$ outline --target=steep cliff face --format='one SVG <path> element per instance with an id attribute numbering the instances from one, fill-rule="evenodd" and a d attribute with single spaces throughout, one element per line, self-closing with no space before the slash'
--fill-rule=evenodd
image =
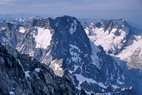
<path id="1" fill-rule="evenodd" d="M 124 87 L 129 88 L 131 84 L 131 83 L 123 73 L 119 67 L 116 63 L 111 57 L 107 55 L 101 47 L 96 47 L 93 42 L 90 42 L 83 28 L 80 23 L 75 18 L 67 17 L 60 17 L 55 19 L 55 23 L 56 27 L 55 34 L 53 34 L 53 39 L 51 43 L 53 42 L 53 44 L 51 44 L 51 52 L 52 60 L 61 59 L 63 60 L 62 65 L 60 65 L 61 69 L 63 69 L 65 76 L 69 76 L 72 79 L 79 89 L 81 88 L 86 90 L 87 93 L 92 92 L 109 93 L 109 89 L 111 93 L 112 94 L 117 93 L 117 92 L 122 94 L 120 89 Z M 56 71 L 56 67 L 53 66 L 53 64 L 50 66 L 52 66 L 55 71 Z M 113 91 L 111 92 L 112 89 L 117 91 Z M 57 65 L 55 62 L 55 66 Z"/>
<path id="2" fill-rule="evenodd" d="M 71 82 L 64 78 L 62 78 L 57 76 L 56 77 L 54 73 L 47 65 L 43 64 L 40 63 L 33 58 L 26 55 L 22 55 L 20 54 L 14 49 L 7 46 L 5 47 L 2 45 L 0 45 L 0 95 L 75 95 L 80 93 L 74 88 L 74 87 Z"/>
<path id="3" fill-rule="evenodd" d="M 76 18 L 67 16 L 62 16 L 64 17 L 59 17 L 54 20 L 49 18 L 47 19 L 33 19 L 32 23 L 28 25 L 22 25 L 8 24 L 5 26 L 1 27 L 0 35 L 1 37 L 1 43 L 4 44 L 9 45 L 17 49 L 20 53 L 24 54 L 28 54 L 32 56 L 41 62 L 46 64 L 51 68 L 52 68 L 55 74 L 62 77 L 66 77 L 71 80 L 78 89 L 83 89 L 87 94 L 96 93 L 109 94 L 114 95 L 118 94 L 123 95 L 135 95 L 131 79 L 128 78 L 123 72 L 117 64 L 116 62 L 111 56 L 107 55 L 101 46 L 97 47 L 93 41 L 89 39 L 84 30 L 84 29 L 81 24 Z"/>

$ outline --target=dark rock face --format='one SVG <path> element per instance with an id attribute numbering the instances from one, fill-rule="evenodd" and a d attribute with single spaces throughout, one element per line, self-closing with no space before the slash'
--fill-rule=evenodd
<path id="1" fill-rule="evenodd" d="M 9 47 L 6 47 L 6 48 L 2 45 L 0 45 L 0 95 L 74 95 L 79 94 L 72 84 L 71 82 L 66 79 L 59 77 L 55 76 L 53 72 L 47 65 L 43 64 L 40 63 L 33 58 L 26 55 L 22 55 L 17 52 L 17 51 Z"/>
<path id="2" fill-rule="evenodd" d="M 83 90 L 89 94 L 94 94 L 98 93 L 112 95 L 136 95 L 134 90 L 133 88 L 132 81 L 126 76 L 113 59 L 113 58 L 106 54 L 103 48 L 95 46 L 93 42 L 90 41 L 85 32 L 84 29 L 81 24 L 76 18 L 67 16 L 62 16 L 64 17 L 59 17 L 54 20 L 50 19 L 51 18 L 45 19 L 34 19 L 30 25 L 17 25 L 11 24 L 11 29 L 10 27 L 9 31 L 7 27 L 3 29 L 1 28 L 0 36 L 2 36 L 0 39 L 5 39 L 1 41 L 2 44 L 6 44 L 11 46 L 17 49 L 20 53 L 25 54 L 29 54 L 29 55 L 34 57 L 41 62 L 42 62 L 50 66 L 53 70 L 55 74 L 59 76 L 66 77 L 71 80 L 78 89 L 83 89 L 81 91 L 83 95 L 84 91 Z M 19 32 L 21 27 L 24 27 L 25 32 Z M 11 61 L 7 60 L 9 64 L 10 65 L 11 65 Z M 45 33 L 45 34 L 47 36 L 41 35 Z M 10 36 L 10 39 L 7 38 Z M 17 43 L 12 43 L 12 42 L 16 42 Z M 27 62 L 22 62 L 25 63 Z"/>
<path id="3" fill-rule="evenodd" d="M 110 91 L 115 89 L 116 90 L 116 88 L 113 88 L 113 85 L 120 85 L 117 87 L 120 88 L 130 87 L 131 83 L 127 78 L 123 78 L 122 76 L 125 76 L 119 67 L 116 63 L 110 56 L 106 55 L 103 49 L 99 48 L 98 49 L 100 50 L 97 54 L 96 56 L 98 56 L 100 60 L 100 64 L 99 68 L 96 67 L 95 63 L 92 62 L 91 53 L 93 53 L 95 52 L 92 52 L 92 48 L 90 44 L 90 42 L 83 28 L 80 23 L 75 18 L 65 17 L 61 17 L 56 19 L 55 20 L 56 24 L 54 25 L 57 25 L 55 29 L 55 34 L 53 34 L 53 41 L 52 39 L 53 44 L 51 44 L 52 49 L 51 50 L 51 55 L 53 59 L 51 60 L 59 59 L 63 59 L 63 65 L 62 65 L 65 72 L 65 76 L 69 76 L 79 88 L 85 89 L 87 92 L 91 92 L 106 93 L 108 92 L 109 94 L 109 85 L 112 89 Z M 75 32 L 72 34 L 69 33 L 71 32 L 70 30 L 71 24 L 74 23 L 75 20 L 77 24 Z M 119 93 L 123 94 L 123 91 L 116 91 L 117 92 L 115 93 Z M 123 80 L 124 84 L 122 83 L 119 84 L 119 81 L 122 82 Z M 113 94 L 116 92 L 114 91 L 114 92 L 110 93 Z"/>

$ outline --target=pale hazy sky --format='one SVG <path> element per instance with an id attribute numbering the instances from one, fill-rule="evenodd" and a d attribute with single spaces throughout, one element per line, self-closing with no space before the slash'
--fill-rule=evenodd
<path id="1" fill-rule="evenodd" d="M 0 0 L 0 14 L 31 14 L 39 16 L 45 15 L 49 15 L 55 17 L 65 15 L 69 15 L 74 16 L 79 18 L 83 18 L 106 19 L 111 19 L 123 18 L 133 23 L 138 24 L 142 27 L 142 0 Z"/>

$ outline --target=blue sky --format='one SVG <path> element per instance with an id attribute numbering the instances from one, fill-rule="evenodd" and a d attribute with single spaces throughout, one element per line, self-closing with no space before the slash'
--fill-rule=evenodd
<path id="1" fill-rule="evenodd" d="M 0 13 L 3 14 L 30 14 L 40 16 L 45 15 L 43 16 L 49 15 L 55 17 L 65 15 L 69 15 L 74 16 L 79 18 L 83 18 L 106 19 L 111 19 L 123 18 L 131 22 L 140 25 L 142 28 L 142 0 L 0 0 Z"/>

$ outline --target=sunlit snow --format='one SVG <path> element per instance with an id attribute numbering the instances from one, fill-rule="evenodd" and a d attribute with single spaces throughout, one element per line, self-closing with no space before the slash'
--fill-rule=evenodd
<path id="1" fill-rule="evenodd" d="M 36 44 L 36 48 L 42 48 L 46 49 L 50 44 L 51 38 L 52 37 L 51 33 L 49 29 L 39 28 L 38 26 L 37 30 L 38 28 L 38 33 L 35 37 Z"/>
<path id="2" fill-rule="evenodd" d="M 26 29 L 24 27 L 20 27 L 19 30 L 20 33 L 25 33 Z"/>
<path id="3" fill-rule="evenodd" d="M 9 95 L 15 95 L 15 94 L 12 90 L 11 92 L 10 90 Z"/>
<path id="4" fill-rule="evenodd" d="M 133 42 L 133 44 L 128 46 L 119 54 L 116 56 L 119 57 L 121 60 L 125 60 L 130 61 L 130 57 L 135 51 L 137 49 L 142 46 L 142 40 L 141 36 L 135 36 L 136 41 L 135 39 Z"/>

